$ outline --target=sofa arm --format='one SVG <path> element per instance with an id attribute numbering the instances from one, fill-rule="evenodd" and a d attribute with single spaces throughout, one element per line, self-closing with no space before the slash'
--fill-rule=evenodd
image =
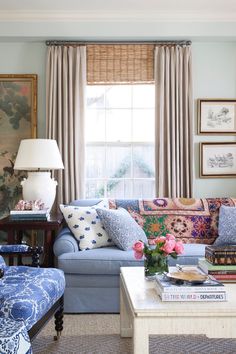
<path id="1" fill-rule="evenodd" d="M 62 254 L 66 253 L 70 253 L 79 251 L 78 243 L 73 236 L 69 228 L 63 228 L 59 234 L 58 235 L 54 243 L 53 250 L 56 257 L 60 256 Z"/>

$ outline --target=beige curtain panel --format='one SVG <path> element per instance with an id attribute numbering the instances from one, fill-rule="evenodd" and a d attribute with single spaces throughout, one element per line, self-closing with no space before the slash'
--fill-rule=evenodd
<path id="1" fill-rule="evenodd" d="M 85 107 L 86 71 L 86 46 L 48 46 L 47 59 L 46 90 L 46 109 L 47 131 L 47 137 L 53 139 L 57 140 L 64 164 L 64 171 L 56 171 L 56 177 L 58 181 L 57 203 L 68 203 L 75 199 L 84 198 L 85 174 L 85 139 L 84 135 Z"/>
<path id="2" fill-rule="evenodd" d="M 155 53 L 155 83 L 156 91 L 155 96 L 156 104 L 155 123 L 156 121 L 155 134 L 155 153 L 156 175 L 156 193 L 158 197 L 191 197 L 193 190 L 193 109 L 192 86 L 192 65 L 191 46 L 165 45 L 156 46 Z"/>

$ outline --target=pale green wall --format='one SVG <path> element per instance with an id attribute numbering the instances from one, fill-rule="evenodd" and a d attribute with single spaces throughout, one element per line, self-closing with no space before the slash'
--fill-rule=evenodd
<path id="1" fill-rule="evenodd" d="M 236 98 L 236 42 L 193 42 L 193 71 L 194 93 L 195 122 L 197 118 L 196 107 L 196 98 Z M 38 137 L 45 137 L 45 85 L 46 47 L 44 42 L 7 42 L 5 43 L 0 43 L 0 73 L 6 73 L 10 74 L 19 73 L 34 73 L 38 74 Z M 232 136 L 223 136 L 219 137 L 215 136 L 197 136 L 197 125 L 195 124 L 194 145 L 195 162 L 194 183 L 194 195 L 200 197 L 206 196 L 210 197 L 223 196 L 236 196 L 236 179 L 199 179 L 199 141 L 236 141 L 236 138 Z"/>
<path id="2" fill-rule="evenodd" d="M 193 71 L 195 120 L 194 153 L 195 158 L 194 189 L 194 195 L 200 197 L 207 196 L 205 197 L 229 196 L 236 197 L 236 178 L 223 178 L 219 179 L 213 178 L 199 178 L 199 142 L 217 142 L 228 141 L 235 142 L 236 140 L 235 136 L 217 136 L 197 135 L 197 98 L 236 98 L 236 42 L 216 42 L 212 43 L 204 42 L 199 42 L 197 43 L 193 43 Z"/>
<path id="3" fill-rule="evenodd" d="M 46 48 L 44 43 L 26 42 L 18 42 L 0 43 L 0 74 L 38 74 L 38 137 L 45 137 L 45 72 L 46 58 L 45 60 L 46 52 Z"/>
<path id="4" fill-rule="evenodd" d="M 213 10 L 211 15 L 207 14 L 208 22 L 203 16 L 202 21 L 191 19 L 191 15 L 187 21 L 181 21 L 172 19 L 158 20 L 153 12 L 153 18 L 146 18 L 145 13 L 140 17 L 135 17 L 135 9 L 132 17 L 128 13 L 123 17 L 118 13 L 114 13 L 108 18 L 105 10 L 104 16 L 97 14 L 97 16 L 91 16 L 88 14 L 84 17 L 82 12 L 80 18 L 69 18 L 65 12 L 65 20 L 57 20 L 57 11 L 55 8 L 55 18 L 49 16 L 43 19 L 39 14 L 31 20 L 26 16 L 28 20 L 24 20 L 20 15 L 18 23 L 14 17 L 14 21 L 8 20 L 0 21 L 0 37 L 7 41 L 10 38 L 21 38 L 23 42 L 31 38 L 38 40 L 45 39 L 90 40 L 157 40 L 190 39 L 195 41 L 204 39 L 223 40 L 236 40 L 236 30 L 235 21 L 228 21 L 228 19 L 216 21 L 212 21 Z M 147 8 L 151 5 L 147 0 Z"/>

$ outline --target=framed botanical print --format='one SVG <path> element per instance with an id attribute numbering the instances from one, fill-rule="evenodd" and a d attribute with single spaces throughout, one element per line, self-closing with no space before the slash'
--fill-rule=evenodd
<path id="1" fill-rule="evenodd" d="M 236 99 L 198 99 L 198 134 L 213 134 L 217 135 L 220 134 L 224 135 L 231 134 L 236 134 Z"/>
<path id="2" fill-rule="evenodd" d="M 200 143 L 200 177 L 214 177 L 218 178 L 223 177 L 236 177 L 236 143 L 226 142 L 214 143 L 208 142 L 210 143 Z"/>
<path id="3" fill-rule="evenodd" d="M 0 218 L 8 214 L 9 208 L 12 208 L 19 199 L 21 195 L 20 181 L 22 180 L 22 172 L 18 171 L 14 171 L 14 162 L 21 139 L 36 138 L 37 118 L 37 74 L 27 74 L 23 75 L 19 74 L 0 74 Z"/>

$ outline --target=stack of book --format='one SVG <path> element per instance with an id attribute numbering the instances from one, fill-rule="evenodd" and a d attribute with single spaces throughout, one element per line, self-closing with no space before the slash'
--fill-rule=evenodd
<path id="1" fill-rule="evenodd" d="M 205 258 L 199 260 L 199 267 L 207 274 L 214 276 L 214 278 L 223 282 L 236 282 L 236 246 L 227 246 L 223 247 L 211 246 L 207 246 L 205 253 Z"/>
<path id="2" fill-rule="evenodd" d="M 200 284 L 192 282 L 183 282 L 182 284 L 174 283 L 168 277 L 164 277 L 161 275 L 156 275 L 155 288 L 162 301 L 206 301 L 227 301 L 227 293 L 226 289 L 222 283 L 216 280 L 212 277 L 208 277 L 207 280 Z M 191 267 L 193 269 L 201 274 L 204 274 L 196 267 Z M 189 267 L 183 267 L 183 271 L 191 268 Z M 174 269 L 171 266 L 169 274 L 171 275 L 171 271 Z"/>
<path id="3" fill-rule="evenodd" d="M 230 246 L 207 246 L 205 249 L 205 258 L 211 263 L 215 265 L 235 265 L 236 263 L 236 245 L 232 245 Z"/>
<path id="4" fill-rule="evenodd" d="M 40 210 L 11 210 L 10 213 L 10 220 L 17 221 L 44 221 L 48 220 L 49 216 L 49 210 L 47 209 L 44 209 Z"/>

